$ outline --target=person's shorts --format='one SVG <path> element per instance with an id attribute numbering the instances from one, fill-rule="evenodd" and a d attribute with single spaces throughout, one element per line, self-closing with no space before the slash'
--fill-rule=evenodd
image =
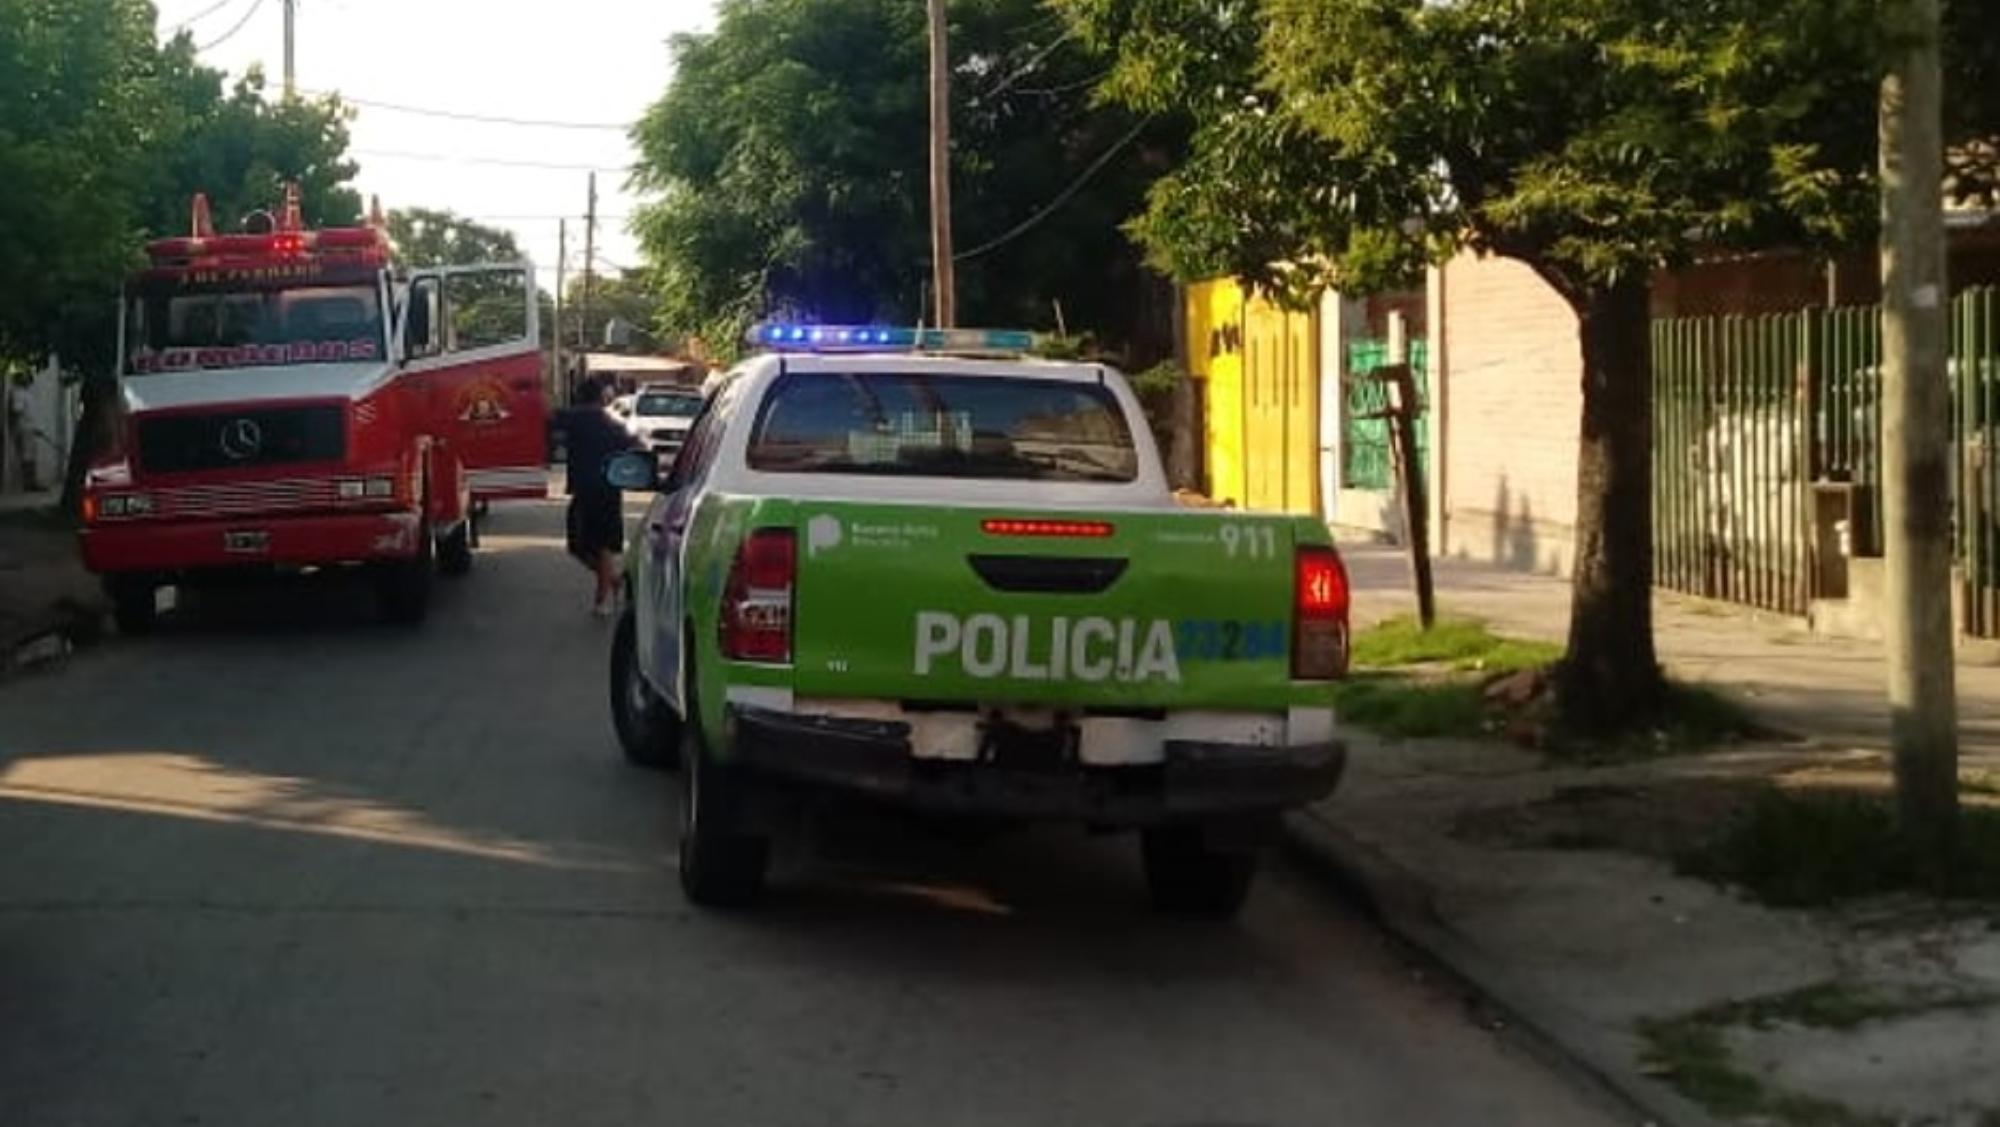
<path id="1" fill-rule="evenodd" d="M 624 519 L 619 495 L 615 493 L 573 495 L 568 510 L 568 547 L 571 554 L 593 568 L 599 554 L 606 551 L 621 553 L 624 547 Z"/>

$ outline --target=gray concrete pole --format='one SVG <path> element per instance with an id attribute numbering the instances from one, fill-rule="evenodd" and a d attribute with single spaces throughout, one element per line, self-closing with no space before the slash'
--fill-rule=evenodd
<path id="1" fill-rule="evenodd" d="M 1947 875 L 1957 835 L 1957 746 L 1951 580 L 1949 460 L 1951 450 L 1947 366 L 1949 322 L 1943 215 L 1939 0 L 1903 0 L 1888 6 L 1894 45 L 1880 92 L 1883 328 L 1883 506 L 1888 615 L 1886 627 L 1891 734 L 1901 827 L 1934 879 Z"/>
<path id="2" fill-rule="evenodd" d="M 955 327 L 955 264 L 953 258 L 949 153 L 949 83 L 950 77 L 947 35 L 947 8 L 945 0 L 928 0 L 930 70 L 929 93 L 930 132 L 929 162 L 930 170 L 930 193 L 936 322 L 939 328 Z"/>

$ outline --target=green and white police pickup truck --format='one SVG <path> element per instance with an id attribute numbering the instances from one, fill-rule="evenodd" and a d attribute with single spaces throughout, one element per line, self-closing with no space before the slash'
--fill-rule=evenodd
<path id="1" fill-rule="evenodd" d="M 1174 500 L 1137 400 L 1120 374 L 1097 364 L 1048 362 L 997 353 L 1026 343 L 1026 333 L 767 327 L 754 338 L 772 346 L 720 380 L 663 480 L 646 454 L 614 456 L 605 472 L 615 486 L 657 493 L 628 552 L 626 605 L 610 657 L 610 701 L 623 749 L 634 762 L 684 770 L 679 872 L 686 895 L 699 904 L 743 904 L 763 889 L 772 836 L 808 798 L 843 792 L 937 815 L 985 821 L 1065 821 L 1141 831 L 1148 886 L 1159 908 L 1225 918 L 1241 907 L 1277 814 L 1331 793 L 1343 768 L 1331 683 L 1346 671 L 1348 582 L 1325 527 L 1311 518 L 1183 507 Z"/>

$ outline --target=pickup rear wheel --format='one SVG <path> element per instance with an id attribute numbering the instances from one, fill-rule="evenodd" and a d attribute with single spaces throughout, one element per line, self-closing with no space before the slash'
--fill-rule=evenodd
<path id="1" fill-rule="evenodd" d="M 1258 865 L 1259 855 L 1255 848 L 1223 849 L 1214 844 L 1201 826 L 1167 826 L 1144 831 L 1141 851 L 1153 906 L 1166 913 L 1203 919 L 1224 920 L 1235 917 L 1245 902 Z"/>
<path id="2" fill-rule="evenodd" d="M 672 770 L 679 764 L 680 723 L 642 674 L 636 648 L 636 617 L 629 607 L 619 618 L 612 642 L 609 677 L 611 710 L 620 745 L 627 760 L 637 766 Z"/>
<path id="3" fill-rule="evenodd" d="M 680 883 L 688 900 L 701 906 L 724 908 L 748 905 L 762 894 L 769 864 L 770 844 L 766 837 L 739 832 L 748 784 L 726 766 L 715 762 L 706 751 L 695 696 L 692 664 L 688 669 L 688 716 L 682 724 L 685 753 L 678 865 Z"/>

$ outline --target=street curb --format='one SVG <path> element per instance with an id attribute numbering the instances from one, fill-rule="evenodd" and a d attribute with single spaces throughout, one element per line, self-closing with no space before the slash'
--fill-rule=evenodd
<path id="1" fill-rule="evenodd" d="M 1639 1122 L 1667 1127 L 1722 1127 L 1723 1122 L 1661 1082 L 1644 1075 L 1622 1053 L 1603 1046 L 1581 1017 L 1534 987 L 1505 971 L 1473 942 L 1452 930 L 1436 912 L 1431 886 L 1418 875 L 1328 819 L 1306 810 L 1285 815 L 1283 823 L 1285 843 L 1319 875 L 1358 897 L 1381 926 L 1503 1017 L 1531 1052 L 1584 1088 L 1633 1114 Z"/>

